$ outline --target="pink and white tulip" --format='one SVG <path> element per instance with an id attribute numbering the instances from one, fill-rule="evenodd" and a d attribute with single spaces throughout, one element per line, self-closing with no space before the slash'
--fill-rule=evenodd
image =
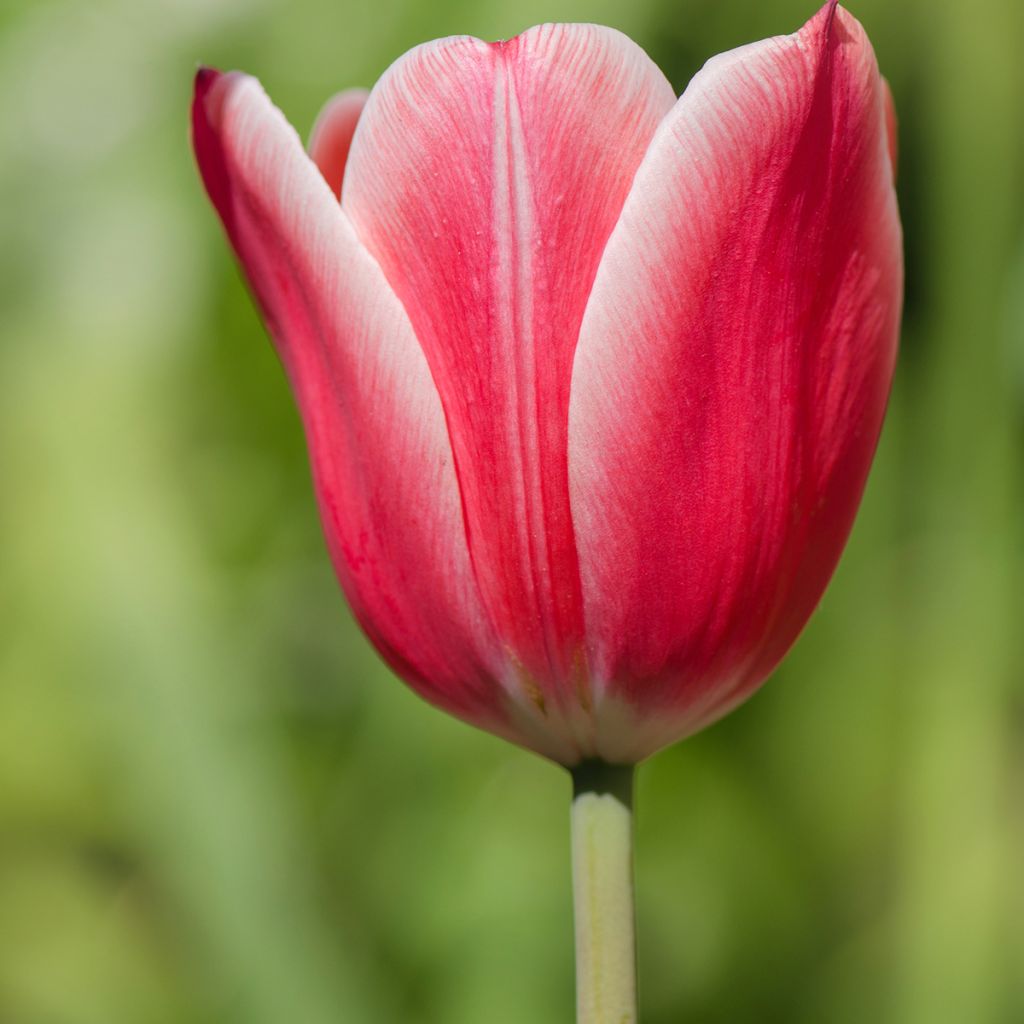
<path id="1" fill-rule="evenodd" d="M 790 647 L 822 595 L 847 539 L 879 436 L 895 361 L 902 286 L 901 232 L 893 186 L 894 129 L 888 93 L 860 23 L 831 1 L 797 33 L 755 43 L 712 58 L 679 98 L 645 53 L 617 31 L 592 25 L 543 25 L 499 44 L 461 36 L 426 43 L 397 60 L 370 93 L 342 93 L 321 114 L 308 153 L 253 77 L 204 70 L 197 76 L 192 132 L 199 167 L 287 370 L 305 425 L 322 519 L 338 577 L 361 625 L 393 669 L 425 698 L 456 715 L 568 765 L 590 758 L 629 764 L 717 719 L 758 687 Z"/>

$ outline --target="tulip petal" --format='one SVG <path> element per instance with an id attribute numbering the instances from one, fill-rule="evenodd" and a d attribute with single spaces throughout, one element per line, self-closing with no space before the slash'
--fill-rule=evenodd
<path id="1" fill-rule="evenodd" d="M 365 89 L 349 89 L 335 95 L 325 105 L 318 116 L 311 133 L 308 148 L 310 156 L 321 172 L 335 196 L 340 197 L 342 182 L 353 135 L 369 94 Z"/>
<path id="2" fill-rule="evenodd" d="M 425 360 L 403 309 L 294 133 L 254 80 L 246 76 L 203 71 L 197 79 L 192 136 L 202 176 L 256 296 L 294 388 L 306 430 L 321 515 L 337 573 L 360 623 L 391 665 L 428 699 L 460 716 L 528 744 L 509 723 L 501 688 L 492 682 L 503 670 L 504 658 L 483 611 L 469 561 L 459 495 L 443 413 Z"/>
<path id="3" fill-rule="evenodd" d="M 524 684 L 541 704 L 552 695 L 567 714 L 586 704 L 581 594 L 568 497 L 566 438 L 571 363 L 579 326 L 600 256 L 640 161 L 674 95 L 663 75 L 637 46 L 615 31 L 588 25 L 546 25 L 501 44 L 461 36 L 420 46 L 397 62 L 374 89 L 360 123 L 345 179 L 341 203 L 406 308 L 438 387 L 449 427 L 475 571 L 488 609 L 502 639 L 519 657 Z"/>
<path id="4" fill-rule="evenodd" d="M 888 151 L 884 93 L 871 48 L 859 23 L 832 2 L 793 36 L 767 40 L 714 58 L 694 79 L 654 139 L 604 255 L 584 319 L 573 371 L 569 434 L 569 473 L 596 700 L 607 707 L 600 748 L 612 760 L 639 758 L 720 716 L 760 684 L 788 648 L 820 598 L 845 543 L 878 439 L 894 365 L 902 284 L 901 240 Z M 616 724 L 642 715 L 643 722 L 633 736 Z"/>

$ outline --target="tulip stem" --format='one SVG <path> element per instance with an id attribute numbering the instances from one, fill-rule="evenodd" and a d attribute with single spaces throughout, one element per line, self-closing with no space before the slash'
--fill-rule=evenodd
<path id="1" fill-rule="evenodd" d="M 573 799 L 571 814 L 578 1024 L 637 1024 L 635 927 L 633 857 L 633 766 L 587 761 L 572 769 Z"/>

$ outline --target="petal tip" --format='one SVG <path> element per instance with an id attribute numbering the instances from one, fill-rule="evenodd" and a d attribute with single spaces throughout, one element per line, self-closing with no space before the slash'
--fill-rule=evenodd
<path id="1" fill-rule="evenodd" d="M 219 86 L 228 77 L 217 69 L 201 64 L 195 74 L 190 124 L 192 146 L 198 168 L 209 197 L 218 211 L 230 236 L 233 228 L 230 178 L 220 137 L 224 89 Z"/>
<path id="2" fill-rule="evenodd" d="M 212 101 L 214 96 L 222 92 L 217 86 L 228 76 L 216 68 L 201 64 L 196 70 L 194 81 L 192 109 L 193 126 L 195 131 L 200 122 L 217 123 L 218 105 Z"/>
<path id="3" fill-rule="evenodd" d="M 225 73 L 218 69 L 211 66 L 201 64 L 197 68 L 194 79 L 192 111 L 194 119 L 198 117 L 203 117 L 208 120 L 215 120 L 216 109 L 211 110 L 211 96 L 219 92 L 218 86 L 222 81 L 229 77 L 230 73 Z"/>
<path id="4" fill-rule="evenodd" d="M 317 118 L 310 133 L 307 150 L 336 197 L 340 196 L 346 164 L 356 129 L 369 95 L 367 89 L 353 88 L 340 92 L 327 101 Z"/>
<path id="5" fill-rule="evenodd" d="M 221 75 L 220 70 L 210 66 L 200 64 L 197 69 L 194 80 L 195 92 L 197 96 L 208 91 Z"/>

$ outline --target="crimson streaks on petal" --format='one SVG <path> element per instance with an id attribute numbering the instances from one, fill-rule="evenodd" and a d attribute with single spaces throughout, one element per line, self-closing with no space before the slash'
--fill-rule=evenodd
<path id="1" fill-rule="evenodd" d="M 260 305 L 296 393 L 307 436 L 322 519 L 339 579 L 361 624 L 396 671 L 433 702 L 477 724 L 525 743 L 508 723 L 501 689 L 494 685 L 504 658 L 484 615 L 469 562 L 451 453 L 440 403 L 425 360 L 405 314 L 377 266 L 364 249 L 296 135 L 253 78 L 204 70 L 197 78 L 193 118 L 193 140 L 201 172 Z"/>
<path id="2" fill-rule="evenodd" d="M 789 647 L 817 602 L 835 566 L 854 516 L 881 426 L 895 357 L 902 278 L 900 227 L 892 189 L 884 95 L 870 44 L 854 18 L 830 3 L 796 35 L 764 41 L 715 58 L 699 73 L 657 133 L 604 255 L 583 325 L 572 379 L 569 468 L 593 671 L 610 706 L 623 701 L 643 720 L 632 736 L 618 737 L 613 755 L 626 759 L 644 755 L 721 715 L 760 683 Z"/>
<path id="3" fill-rule="evenodd" d="M 296 391 L 309 443 L 322 516 L 338 575 L 362 625 L 393 667 L 424 696 L 453 713 L 567 764 L 588 756 L 634 761 L 704 725 L 751 693 L 792 643 L 827 583 L 850 528 L 877 439 L 893 367 L 902 283 L 899 225 L 892 185 L 896 156 L 895 111 L 860 25 L 831 1 L 800 33 L 744 47 L 710 61 L 677 104 L 659 71 L 624 36 L 592 26 L 544 26 L 504 44 L 459 37 L 422 46 L 398 62 L 371 94 L 348 93 L 328 104 L 313 133 L 310 159 L 253 79 L 204 71 L 198 77 L 192 136 L 204 181 L 245 269 Z"/>
<path id="4" fill-rule="evenodd" d="M 581 319 L 602 250 L 656 126 L 675 101 L 669 83 L 638 47 L 613 30 L 584 25 L 546 25 L 505 43 L 489 44 L 465 36 L 423 45 L 398 61 L 375 88 L 364 112 L 346 174 L 341 202 L 409 313 L 439 390 L 452 440 L 474 568 L 496 630 L 519 663 L 524 687 L 551 711 L 573 714 L 587 702 L 581 592 L 568 498 L 566 440 L 571 364 Z"/>

